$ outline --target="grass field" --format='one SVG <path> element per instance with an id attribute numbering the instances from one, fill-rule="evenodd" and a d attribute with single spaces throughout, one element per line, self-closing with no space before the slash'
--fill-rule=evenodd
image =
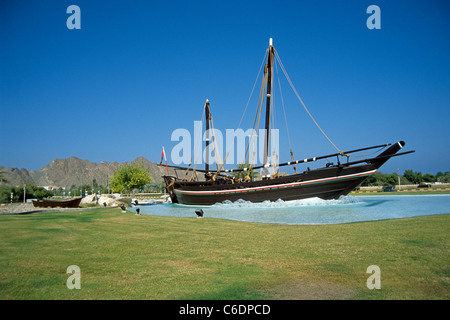
<path id="1" fill-rule="evenodd" d="M 450 215 L 440 215 L 371 222 L 331 225 L 286 225 L 251 223 L 209 218 L 183 218 L 137 215 L 114 208 L 69 212 L 37 213 L 26 215 L 0 215 L 0 299 L 316 299 L 449 299 L 450 257 L 449 253 Z M 365 284 L 370 274 L 365 272 L 370 265 L 378 265 L 381 271 L 381 289 L 369 290 Z M 81 271 L 81 289 L 69 290 L 65 284 L 70 275 L 66 272 L 69 265 L 78 265 Z"/>

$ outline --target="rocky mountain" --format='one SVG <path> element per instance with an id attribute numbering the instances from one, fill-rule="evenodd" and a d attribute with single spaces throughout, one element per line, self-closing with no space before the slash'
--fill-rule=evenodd
<path id="1" fill-rule="evenodd" d="M 55 159 L 40 170 L 32 170 L 3 167 L 3 174 L 9 185 L 13 185 L 32 184 L 38 186 L 49 186 L 69 188 L 73 185 L 79 186 L 91 183 L 94 178 L 100 185 L 106 186 L 108 181 L 119 168 L 126 164 L 138 164 L 148 169 L 152 178 L 152 182 L 158 183 L 163 181 L 162 176 L 167 173 L 166 167 L 157 164 L 149 161 L 143 157 L 139 157 L 131 162 L 120 163 L 116 162 L 107 162 L 95 163 L 88 160 L 83 160 L 73 156 L 66 159 Z M 169 167 L 169 172 L 172 176 L 176 174 L 174 170 Z M 184 173 L 177 172 L 179 175 Z"/>

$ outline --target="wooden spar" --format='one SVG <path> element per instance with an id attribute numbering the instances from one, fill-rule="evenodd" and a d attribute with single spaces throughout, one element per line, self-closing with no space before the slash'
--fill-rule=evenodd
<path id="1" fill-rule="evenodd" d="M 341 153 L 336 153 L 323 156 L 308 158 L 302 160 L 298 160 L 282 163 L 277 166 L 285 166 L 317 161 L 318 160 L 324 159 L 336 156 L 341 156 Z M 362 151 L 373 149 L 390 146 L 392 144 L 389 143 L 385 144 L 379 145 L 352 150 L 348 151 L 342 153 L 349 154 Z M 353 165 L 353 164 L 366 162 L 377 159 L 381 159 L 389 156 L 389 155 L 381 157 L 376 157 L 347 163 L 342 165 Z M 224 169 L 220 171 L 225 173 L 233 172 L 248 171 L 247 167 L 242 169 Z M 177 166 L 172 166 L 168 166 L 175 169 L 184 170 L 190 169 L 189 168 Z M 257 166 L 252 168 L 252 170 L 260 169 L 266 166 L 263 165 L 261 166 Z M 415 151 L 407 151 L 409 152 L 399 153 L 394 156 L 410 153 Z M 196 171 L 202 172 L 206 172 L 206 170 L 202 170 L 196 169 Z"/>
<path id="2" fill-rule="evenodd" d="M 284 166 L 293 165 L 310 162 L 314 162 L 318 160 L 324 159 L 336 156 L 340 156 L 343 154 L 339 153 L 334 153 L 336 154 L 332 154 L 323 156 L 316 157 L 306 158 L 302 160 L 297 160 L 278 164 L 279 167 Z M 378 148 L 383 147 L 385 147 L 391 145 L 390 143 L 386 144 L 380 145 L 375 146 L 357 149 L 344 152 L 342 153 L 347 154 Z M 223 171 L 227 172 L 246 171 L 244 170 L 246 169 L 234 169 L 230 170 L 225 170 Z M 260 169 L 266 166 L 262 165 L 260 166 L 256 166 L 252 168 L 253 170 Z M 359 162 L 364 162 L 367 160 L 373 160 L 371 159 L 366 159 Z M 271 166 L 270 164 L 269 167 Z"/>
<path id="3" fill-rule="evenodd" d="M 391 155 L 388 155 L 380 156 L 372 158 L 341 164 L 341 166 L 349 166 L 357 164 L 366 162 L 366 163 L 384 159 L 392 157 L 395 157 L 408 154 L 413 153 L 416 151 L 414 150 L 410 150 L 412 151 L 408 151 Z M 306 162 L 305 160 L 314 161 L 321 159 L 322 159 L 326 156 L 323 157 L 311 158 L 303 160 L 284 163 L 282 164 L 277 165 L 280 166 L 284 166 L 298 164 Z M 246 169 L 233 169 L 229 170 L 222 170 L 222 172 L 228 172 L 226 173 L 235 172 L 246 171 Z M 183 170 L 193 170 L 195 169 L 189 168 L 169 165 L 169 167 L 176 169 Z M 197 169 L 194 170 L 201 172 L 206 172 L 205 170 Z M 261 166 L 257 167 L 252 168 L 254 169 L 259 169 L 263 167 L 264 166 Z M 217 174 L 220 176 L 227 176 L 223 174 Z"/>
<path id="4" fill-rule="evenodd" d="M 198 169 L 190 168 L 190 164 L 188 167 L 177 166 L 171 165 L 169 165 L 167 166 L 176 170 L 190 171 L 188 170 L 194 171 L 194 170 L 199 172 L 206 173 L 210 173 L 212 172 L 201 169 Z M 214 173 L 217 174 L 219 176 L 229 177 L 227 176 L 229 175 L 219 173 Z M 162 165 L 158 164 L 156 165 L 160 166 Z M 225 172 L 225 170 L 222 170 L 222 172 Z M 206 179 L 209 180 L 209 177 Z"/>
<path id="5" fill-rule="evenodd" d="M 369 159 L 367 159 L 351 162 L 343 164 L 343 165 L 348 166 L 349 166 L 361 163 L 368 162 L 372 163 L 378 161 L 378 160 L 382 160 L 388 158 L 395 157 L 408 154 L 413 153 L 416 151 L 414 150 L 410 150 L 412 151 L 408 151 L 400 153 L 383 155 Z"/>
<path id="6" fill-rule="evenodd" d="M 206 140 L 206 151 L 205 168 L 205 172 L 209 172 L 210 168 L 209 167 L 209 153 L 210 137 L 209 126 L 209 122 L 211 119 L 209 104 L 209 100 L 207 98 L 205 105 L 205 110 L 206 130 L 206 135 L 207 133 Z"/>
<path id="7" fill-rule="evenodd" d="M 263 164 L 266 165 L 268 164 L 269 142 L 270 123 L 271 105 L 271 99 L 272 77 L 273 64 L 274 54 L 274 48 L 272 44 L 272 38 L 270 38 L 269 43 L 268 54 L 268 58 L 266 67 L 267 77 L 267 86 L 266 107 L 265 130 L 264 155 L 263 153 Z M 263 180 L 268 173 L 265 166 L 262 173 Z"/>

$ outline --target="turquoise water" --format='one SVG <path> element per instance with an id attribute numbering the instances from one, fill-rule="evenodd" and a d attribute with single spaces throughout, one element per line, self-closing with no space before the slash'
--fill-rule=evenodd
<path id="1" fill-rule="evenodd" d="M 196 218 L 195 210 L 201 208 L 204 212 L 204 218 L 219 218 L 252 222 L 287 224 L 330 224 L 403 218 L 408 217 L 450 213 L 450 195 L 400 195 L 398 196 L 350 196 L 342 197 L 338 200 L 322 200 L 317 198 L 311 199 L 285 202 L 280 200 L 275 202 L 254 203 L 243 201 L 224 203 L 201 207 L 172 204 L 166 204 L 135 206 L 129 209 L 132 213 L 139 207 L 141 214 L 164 216 Z"/>

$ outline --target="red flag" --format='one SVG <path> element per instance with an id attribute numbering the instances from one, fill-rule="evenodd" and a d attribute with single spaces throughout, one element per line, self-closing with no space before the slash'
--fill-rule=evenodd
<path id="1" fill-rule="evenodd" d="M 162 153 L 160 163 L 161 166 L 162 164 L 162 162 L 165 157 L 164 147 L 163 146 Z"/>
<path id="2" fill-rule="evenodd" d="M 168 166 L 167 163 L 167 159 L 166 159 L 164 147 L 163 146 L 161 158 L 160 165 L 162 164 L 162 161 L 164 158 L 167 170 L 167 174 L 169 174 Z"/>

